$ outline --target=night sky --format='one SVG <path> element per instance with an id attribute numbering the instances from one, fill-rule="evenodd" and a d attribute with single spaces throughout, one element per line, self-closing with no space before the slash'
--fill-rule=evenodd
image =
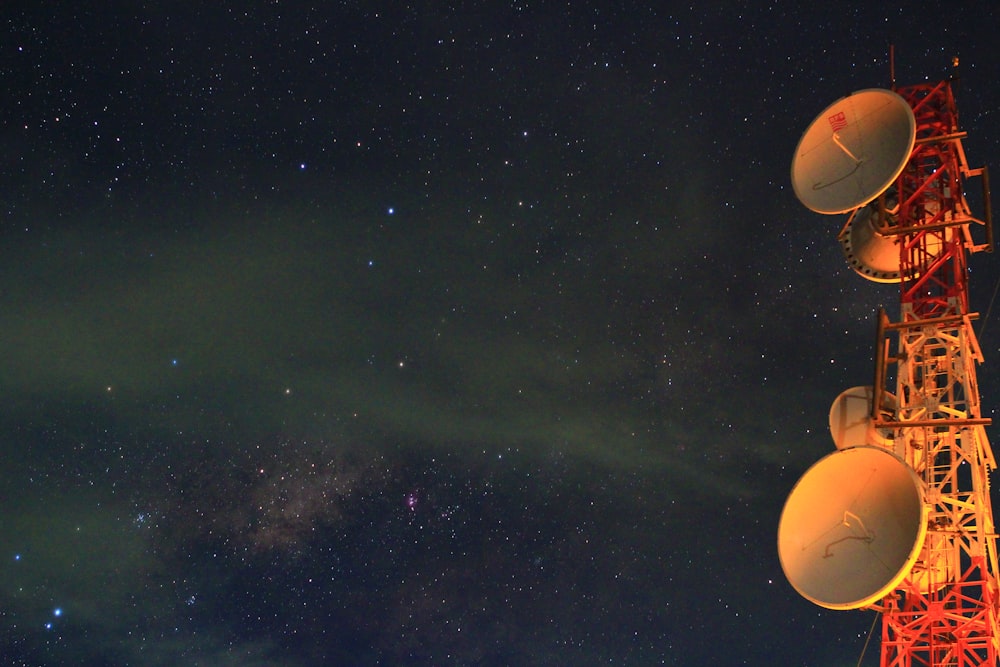
<path id="1" fill-rule="evenodd" d="M 801 598 L 784 579 L 775 549 L 778 519 L 788 491 L 809 466 L 834 448 L 826 426 L 830 403 L 844 388 L 871 383 L 876 307 L 897 311 L 897 287 L 866 282 L 847 267 L 835 238 L 844 217 L 813 214 L 796 200 L 789 181 L 790 158 L 801 133 L 825 106 L 854 90 L 890 85 L 890 41 L 900 86 L 947 77 L 959 55 L 958 102 L 970 166 L 1000 167 L 1000 68 L 994 3 L 981 0 L 923 12 L 870 2 L 681 3 L 564 2 L 245 2 L 4 3 L 0 16 L 0 644 L 3 665 L 103 667 L 385 665 L 856 665 L 875 614 L 824 610 Z M 985 417 L 1000 401 L 1000 315 L 979 320 L 986 360 L 979 373 Z M 986 315 L 1000 272 L 1000 260 L 984 253 L 972 259 L 972 308 Z M 878 664 L 877 637 L 863 664 Z"/>

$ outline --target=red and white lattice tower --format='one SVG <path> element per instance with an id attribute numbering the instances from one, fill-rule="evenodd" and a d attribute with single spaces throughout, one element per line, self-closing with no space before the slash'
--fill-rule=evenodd
<path id="1" fill-rule="evenodd" d="M 915 114 L 916 143 L 895 187 L 896 215 L 885 215 L 885 234 L 899 238 L 901 287 L 899 322 L 890 322 L 880 315 L 876 397 L 883 391 L 888 368 L 895 365 L 897 412 L 893 415 L 874 414 L 877 427 L 892 429 L 895 450 L 922 479 L 928 514 L 927 534 L 919 558 L 898 589 L 878 603 L 883 615 L 881 662 L 882 667 L 997 665 L 999 635 L 997 615 L 998 592 L 996 539 L 989 493 L 989 473 L 996 465 L 985 431 L 976 376 L 976 363 L 984 361 L 972 325 L 974 314 L 969 311 L 967 253 L 989 248 L 974 244 L 969 226 L 980 222 L 971 216 L 962 185 L 967 176 L 983 176 L 983 170 L 969 170 L 963 149 L 956 108 L 950 81 L 897 89 Z M 891 355 L 884 334 L 897 334 L 896 352 Z"/>
<path id="2" fill-rule="evenodd" d="M 850 213 L 839 238 L 849 264 L 866 279 L 900 284 L 900 310 L 897 322 L 879 312 L 874 385 L 847 390 L 834 402 L 829 419 L 838 450 L 809 469 L 790 494 L 779 527 L 779 555 L 790 583 L 809 600 L 833 609 L 873 608 L 882 613 L 881 667 L 995 667 L 1000 656 L 996 538 L 989 493 L 989 474 L 996 465 L 984 428 L 991 422 L 982 415 L 975 367 L 984 360 L 972 324 L 977 315 L 969 310 L 967 255 L 993 248 L 987 171 L 967 167 L 951 80 L 894 89 L 870 89 L 839 100 L 821 114 L 802 137 L 793 163 L 792 178 L 798 197 L 810 209 L 826 214 Z M 984 220 L 973 217 L 962 184 L 970 177 L 982 178 Z M 985 229 L 985 243 L 974 242 L 973 228 Z"/>

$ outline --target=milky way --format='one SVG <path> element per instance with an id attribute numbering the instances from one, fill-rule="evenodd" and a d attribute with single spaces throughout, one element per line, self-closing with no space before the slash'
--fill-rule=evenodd
<path id="1" fill-rule="evenodd" d="M 842 260 L 835 223 L 802 209 L 789 183 L 789 162 L 802 129 L 830 102 L 856 89 L 889 85 L 887 41 L 894 41 L 899 83 L 949 76 L 953 54 L 961 55 L 959 101 L 971 165 L 1000 155 L 995 82 L 1000 79 L 987 3 L 930 11 L 835 4 L 711 7 L 538 2 L 425 6 L 251 2 L 243 5 L 1 9 L 0 80 L 8 102 L 0 107 L 0 436 L 0 638 L 6 663 L 21 666 L 478 664 L 772 665 L 857 664 L 870 616 L 817 609 L 785 583 L 774 548 L 778 515 L 794 480 L 833 446 L 825 427 L 830 402 L 845 388 L 870 382 L 875 305 L 898 300 L 893 287 L 864 284 Z M 972 262 L 974 309 L 985 310 L 1000 270 L 980 257 Z M 1000 353 L 999 328 L 985 321 L 986 359 Z M 988 371 L 979 378 L 985 406 L 1000 388 Z"/>

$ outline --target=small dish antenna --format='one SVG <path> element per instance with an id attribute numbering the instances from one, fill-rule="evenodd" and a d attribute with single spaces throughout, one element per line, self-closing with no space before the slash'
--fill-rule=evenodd
<path id="1" fill-rule="evenodd" d="M 913 111 L 905 100 L 893 91 L 882 89 L 865 89 L 838 100 L 821 112 L 801 137 L 792 161 L 791 178 L 795 194 L 806 207 L 818 213 L 833 214 L 845 213 L 869 203 L 890 187 L 907 164 L 914 146 L 916 127 Z"/>
<path id="2" fill-rule="evenodd" d="M 845 390 L 834 401 L 830 408 L 829 419 L 830 432 L 837 449 L 845 449 L 861 445 L 868 445 L 892 448 L 894 441 L 894 430 L 887 428 L 876 428 L 871 417 L 871 407 L 874 393 L 872 386 L 859 386 Z M 892 415 L 896 409 L 896 399 L 890 392 L 884 392 L 880 413 Z"/>
<path id="3" fill-rule="evenodd" d="M 877 283 L 898 283 L 902 280 L 901 261 L 901 235 L 882 232 L 895 224 L 895 215 L 874 203 L 857 210 L 838 237 L 844 256 L 850 266 L 862 277 Z M 943 245 L 937 237 L 928 237 L 925 243 L 928 265 L 942 255 Z M 934 202 L 927 202 L 924 207 L 927 216 L 935 216 L 940 207 Z M 920 271 L 911 267 L 906 280 L 919 278 Z"/>
<path id="4" fill-rule="evenodd" d="M 896 588 L 910 571 L 919 555 L 927 533 L 927 508 L 923 500 L 922 483 L 912 469 L 893 453 L 879 447 L 861 446 L 836 451 L 814 464 L 794 487 L 783 509 L 778 529 L 778 551 L 782 567 L 788 580 L 801 595 L 818 605 L 833 609 L 855 609 L 871 605 Z"/>
<path id="5" fill-rule="evenodd" d="M 901 278 L 900 265 L 900 235 L 884 235 L 876 228 L 880 218 L 877 205 L 871 204 L 858 211 L 838 239 L 845 258 L 852 268 L 861 276 L 874 282 L 883 283 L 899 283 Z"/>

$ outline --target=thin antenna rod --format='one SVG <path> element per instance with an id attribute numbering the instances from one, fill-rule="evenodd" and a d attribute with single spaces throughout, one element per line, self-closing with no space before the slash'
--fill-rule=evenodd
<path id="1" fill-rule="evenodd" d="M 880 613 L 876 613 L 874 620 L 870 629 L 857 664 L 857 667 L 861 667 L 864 657 L 874 632 L 877 623 L 880 617 Z"/>

